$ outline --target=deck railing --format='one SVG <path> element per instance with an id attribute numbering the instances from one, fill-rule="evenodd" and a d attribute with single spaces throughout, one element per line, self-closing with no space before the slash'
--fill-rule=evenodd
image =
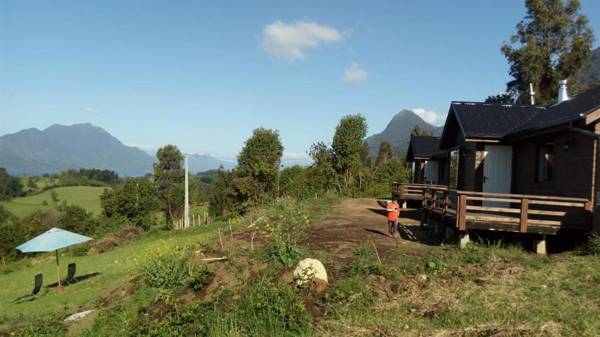
<path id="1" fill-rule="evenodd" d="M 392 185 L 392 193 L 396 195 L 400 200 L 422 200 L 423 196 L 424 189 L 432 187 L 441 188 L 446 187 L 443 185 L 421 184 L 411 183 L 403 183 L 394 182 Z"/>
<path id="2" fill-rule="evenodd" d="M 588 199 L 548 196 L 492 193 L 463 191 L 451 189 L 444 187 L 429 186 L 423 188 L 422 206 L 424 211 L 441 216 L 441 219 L 453 223 L 459 230 L 476 229 L 511 231 L 525 233 L 557 233 L 561 228 L 584 229 L 591 227 L 592 204 Z"/>

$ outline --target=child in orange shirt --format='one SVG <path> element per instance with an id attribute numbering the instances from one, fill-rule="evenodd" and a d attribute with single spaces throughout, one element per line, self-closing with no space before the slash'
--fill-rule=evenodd
<path id="1" fill-rule="evenodd" d="M 400 213 L 400 206 L 398 202 L 396 197 L 392 197 L 392 201 L 387 203 L 387 217 L 389 236 L 392 237 L 394 236 L 398 229 L 398 221 Z"/>

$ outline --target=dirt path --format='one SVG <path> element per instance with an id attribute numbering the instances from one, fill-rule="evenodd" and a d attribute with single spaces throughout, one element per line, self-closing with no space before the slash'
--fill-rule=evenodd
<path id="1" fill-rule="evenodd" d="M 332 256 L 334 261 L 340 263 L 348 262 L 354 258 L 353 252 L 355 247 L 361 243 L 374 243 L 382 259 L 389 259 L 401 254 L 414 254 L 419 255 L 426 254 L 430 247 L 422 243 L 409 240 L 405 237 L 401 238 L 391 238 L 386 235 L 387 231 L 386 214 L 384 209 L 378 205 L 376 199 L 346 199 L 337 204 L 330 215 L 312 224 L 307 231 L 309 236 L 304 245 L 312 251 L 325 251 Z M 423 236 L 419 223 L 417 210 L 412 209 L 402 209 L 400 222 L 408 228 L 418 237 Z"/>

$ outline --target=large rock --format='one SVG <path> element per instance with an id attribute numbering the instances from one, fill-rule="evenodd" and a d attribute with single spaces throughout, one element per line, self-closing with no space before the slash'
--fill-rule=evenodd
<path id="1" fill-rule="evenodd" d="M 295 269 L 293 274 L 295 282 L 299 286 L 306 285 L 308 282 L 320 285 L 324 285 L 328 284 L 328 279 L 326 271 L 324 266 L 320 261 L 315 259 L 308 258 L 300 261 Z"/>

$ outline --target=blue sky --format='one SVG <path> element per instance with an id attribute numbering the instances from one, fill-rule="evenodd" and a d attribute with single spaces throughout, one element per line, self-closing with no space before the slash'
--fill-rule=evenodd
<path id="1" fill-rule="evenodd" d="M 234 158 L 255 127 L 279 129 L 288 157 L 302 157 L 311 143 L 321 140 L 329 142 L 340 116 L 361 113 L 367 117 L 370 134 L 381 131 L 394 114 L 404 108 L 416 109 L 431 121 L 440 125 L 451 100 L 481 100 L 504 89 L 508 67 L 499 50 L 501 43 L 508 39 L 525 13 L 522 0 L 498 1 L 260 1 L 103 1 L 0 1 L 0 135 L 31 127 L 44 128 L 54 123 L 67 124 L 87 122 L 102 127 L 127 144 L 149 149 L 173 142 L 187 153 L 207 153 L 226 158 Z M 600 1 L 582 0 L 582 6 L 596 34 L 600 34 Z"/>

